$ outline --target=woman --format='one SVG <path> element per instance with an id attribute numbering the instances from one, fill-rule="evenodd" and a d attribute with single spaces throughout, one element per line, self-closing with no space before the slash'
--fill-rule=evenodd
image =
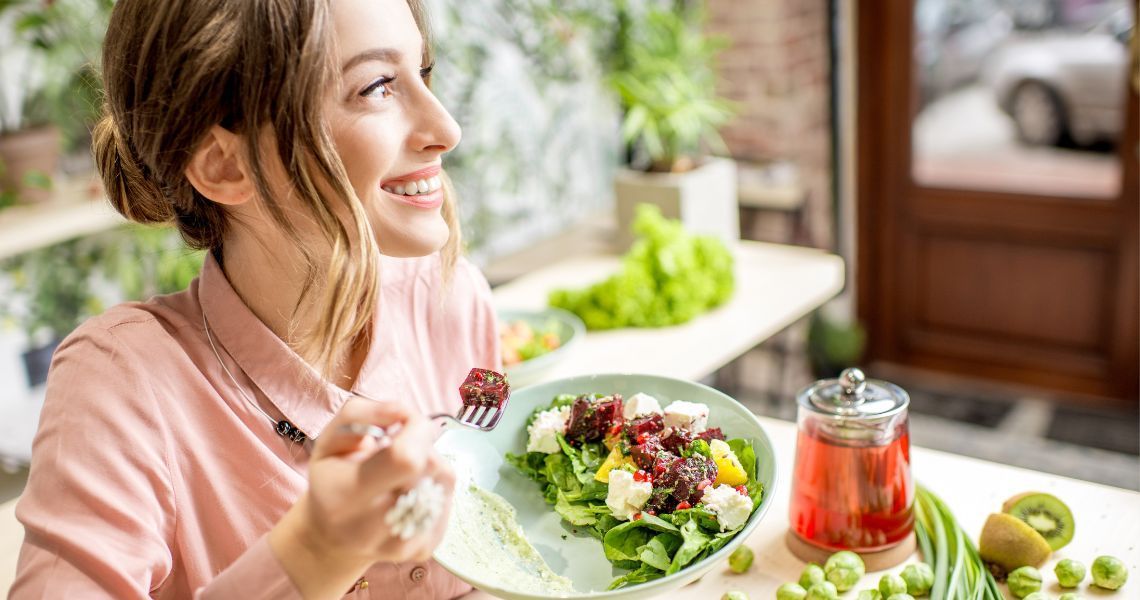
<path id="1" fill-rule="evenodd" d="M 497 338 L 488 285 L 472 266 L 456 258 L 459 235 L 439 159 L 459 141 L 460 129 L 428 90 L 431 61 L 420 0 L 118 0 L 103 47 L 107 114 L 94 133 L 96 159 L 111 201 L 126 218 L 145 223 L 175 223 L 190 245 L 211 250 L 200 277 L 185 292 L 115 308 L 85 324 L 60 346 L 53 361 L 28 487 L 16 511 L 27 532 L 11 597 L 304 598 L 450 598 L 470 589 L 428 560 L 445 527 L 454 476 L 431 446 L 438 428 L 421 415 L 457 410 L 457 387 L 471 366 L 497 367 Z M 394 431 L 390 446 L 352 432 L 364 424 Z M 390 518 L 400 497 L 422 514 L 413 522 Z"/>

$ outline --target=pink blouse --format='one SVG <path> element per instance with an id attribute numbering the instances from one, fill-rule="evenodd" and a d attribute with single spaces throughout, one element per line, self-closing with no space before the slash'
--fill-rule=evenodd
<path id="1" fill-rule="evenodd" d="M 315 380 L 313 371 L 245 306 L 212 256 L 188 291 L 116 307 L 84 324 L 60 346 L 54 357 L 27 487 L 15 511 L 27 532 L 10 598 L 296 598 L 298 593 L 266 542 L 266 534 L 307 487 L 307 450 L 276 433 L 273 424 L 249 399 L 275 419 L 286 419 L 312 438 L 319 434 L 345 400 L 343 390 Z M 499 368 L 498 338 L 489 285 L 471 263 L 460 261 L 449 287 L 442 286 L 440 259 L 436 257 L 382 260 L 382 291 L 374 340 L 353 390 L 375 398 L 398 398 L 425 413 L 456 411 L 460 403 L 457 389 L 471 366 Z M 453 598 L 471 589 L 433 562 L 418 564 L 375 564 L 346 598 Z M 221 361 L 211 347 L 203 327 L 204 313 Z"/>

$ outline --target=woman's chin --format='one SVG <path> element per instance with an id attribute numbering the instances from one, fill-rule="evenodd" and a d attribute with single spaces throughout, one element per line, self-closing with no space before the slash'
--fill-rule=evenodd
<path id="1" fill-rule="evenodd" d="M 410 258 L 427 256 L 437 252 L 444 247 L 450 234 L 446 223 L 440 217 L 436 223 L 425 224 L 419 227 L 394 230 L 387 228 L 376 228 L 377 243 L 383 255 L 398 258 Z"/>

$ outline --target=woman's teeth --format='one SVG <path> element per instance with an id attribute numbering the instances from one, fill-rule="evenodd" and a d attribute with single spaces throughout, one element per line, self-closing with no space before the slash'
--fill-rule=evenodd
<path id="1" fill-rule="evenodd" d="M 395 194 L 412 196 L 426 194 L 434 192 L 438 190 L 443 186 L 439 176 L 434 176 L 430 178 L 406 182 L 402 184 L 390 185 L 381 186 L 383 190 Z"/>

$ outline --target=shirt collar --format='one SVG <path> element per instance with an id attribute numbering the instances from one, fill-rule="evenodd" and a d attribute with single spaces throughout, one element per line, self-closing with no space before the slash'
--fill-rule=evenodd
<path id="1" fill-rule="evenodd" d="M 349 397 L 348 392 L 324 380 L 319 373 L 267 327 L 247 306 L 235 291 L 212 253 L 207 253 L 198 288 L 198 298 L 213 338 L 278 411 L 279 415 L 311 438 L 317 437 Z M 279 417 L 270 411 L 270 416 Z"/>

